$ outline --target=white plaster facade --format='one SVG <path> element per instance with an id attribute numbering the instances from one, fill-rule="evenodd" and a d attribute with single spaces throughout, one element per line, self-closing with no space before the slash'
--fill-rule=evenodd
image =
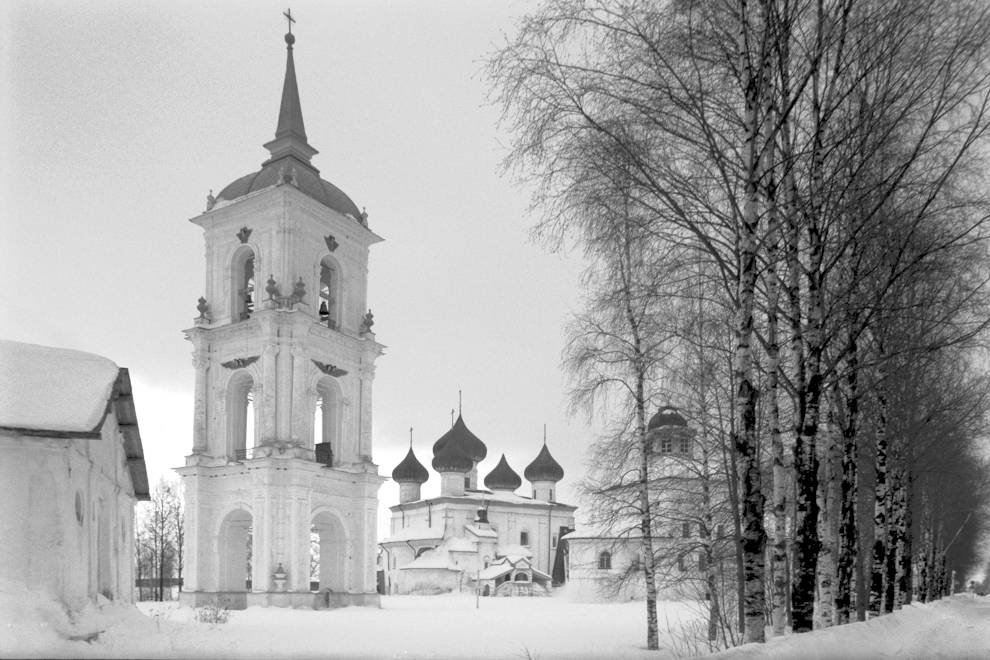
<path id="1" fill-rule="evenodd" d="M 527 557 L 532 567 L 552 576 L 561 528 L 573 529 L 575 507 L 567 504 L 537 500 L 502 491 L 467 490 L 463 496 L 455 497 L 444 496 L 391 506 L 390 535 L 381 541 L 387 565 L 385 573 L 387 593 L 410 593 L 453 590 L 468 585 L 478 572 L 495 562 L 498 557 Z M 478 510 L 486 510 L 488 524 L 477 521 Z"/>
<path id="2" fill-rule="evenodd" d="M 209 211 L 191 220 L 205 231 L 208 312 L 185 334 L 193 344 L 196 374 L 193 449 L 186 466 L 177 470 L 183 479 L 186 502 L 187 564 L 184 573 L 184 599 L 198 602 L 223 592 L 232 604 L 310 605 L 310 531 L 315 526 L 321 534 L 321 590 L 328 588 L 350 602 L 376 602 L 375 543 L 378 489 L 383 480 L 372 460 L 371 416 L 374 361 L 383 348 L 362 325 L 366 301 L 369 246 L 381 239 L 357 221 L 319 203 L 285 182 Z M 280 290 L 272 296 L 255 286 L 255 309 L 243 320 L 237 314 L 235 259 L 246 250 L 251 251 L 257 282 L 270 275 Z M 319 317 L 320 264 L 329 262 L 336 267 L 335 328 Z M 244 385 L 253 395 L 253 424 L 237 423 L 245 400 L 234 396 Z M 251 528 L 251 574 L 246 576 L 246 556 L 232 548 Z M 332 449 L 332 465 L 317 461 L 316 448 L 323 442 Z M 280 564 L 287 575 L 284 590 L 277 589 L 273 576 Z M 301 278 L 305 292 L 299 300 L 284 300 Z M 322 392 L 324 425 L 317 424 L 317 404 Z M 331 253 L 326 238 L 332 235 L 339 245 Z"/>
<path id="3" fill-rule="evenodd" d="M 74 351 L 0 342 L 0 482 L 3 486 L 0 511 L 0 578 L 19 581 L 34 589 L 45 589 L 73 610 L 99 595 L 116 600 L 131 602 L 134 596 L 134 502 L 149 499 L 148 485 L 128 372 L 104 358 Z"/>

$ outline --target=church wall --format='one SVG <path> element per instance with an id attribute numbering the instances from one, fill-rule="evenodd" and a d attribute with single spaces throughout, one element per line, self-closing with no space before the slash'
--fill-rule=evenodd
<path id="1" fill-rule="evenodd" d="M 74 608 L 101 593 L 114 599 L 129 602 L 133 600 L 133 511 L 135 500 L 119 432 L 112 414 L 104 422 L 100 439 L 74 439 L 31 437 L 9 434 L 0 435 L 0 478 L 5 485 L 5 495 L 0 501 L 0 576 L 24 582 L 30 587 L 47 589 Z"/>

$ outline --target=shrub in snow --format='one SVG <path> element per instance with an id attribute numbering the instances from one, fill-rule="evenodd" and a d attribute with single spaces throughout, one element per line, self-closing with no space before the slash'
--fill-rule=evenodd
<path id="1" fill-rule="evenodd" d="M 221 599 L 213 603 L 197 609 L 196 614 L 196 621 L 213 625 L 218 625 L 227 623 L 230 616 L 230 612 Z"/>

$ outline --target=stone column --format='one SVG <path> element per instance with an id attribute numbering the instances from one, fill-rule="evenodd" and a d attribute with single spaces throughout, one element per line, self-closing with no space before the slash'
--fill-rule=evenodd
<path id="1" fill-rule="evenodd" d="M 207 372 L 209 365 L 209 357 L 207 352 L 198 347 L 194 352 L 193 363 L 195 370 L 195 390 L 193 427 L 193 443 L 192 454 L 200 454 L 206 452 L 208 439 L 207 432 L 208 406 L 208 395 Z"/>
<path id="2" fill-rule="evenodd" d="M 312 433 L 307 437 L 308 426 L 307 421 L 307 414 L 312 415 L 308 408 L 310 397 L 306 387 L 308 368 L 308 358 L 303 347 L 294 342 L 291 350 L 292 358 L 291 426 L 290 436 L 292 441 L 303 447 L 309 447 L 312 439 Z"/>
<path id="3" fill-rule="evenodd" d="M 256 406 L 260 407 L 261 415 L 258 436 L 262 444 L 270 444 L 276 436 L 276 372 L 278 349 L 270 344 L 266 344 L 262 352 L 262 363 L 261 367 L 262 383 L 256 385 Z"/>

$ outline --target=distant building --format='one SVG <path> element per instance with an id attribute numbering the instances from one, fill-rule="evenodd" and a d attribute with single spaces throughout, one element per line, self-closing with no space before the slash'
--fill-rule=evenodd
<path id="1" fill-rule="evenodd" d="M 674 408 L 662 408 L 649 420 L 651 510 L 653 535 L 652 543 L 658 597 L 664 599 L 698 598 L 707 595 L 714 578 L 721 579 L 732 564 L 726 560 L 731 541 L 725 532 L 727 524 L 725 502 L 727 495 L 724 482 L 710 475 L 707 490 L 702 481 L 706 473 L 698 443 L 684 418 Z M 561 542 L 565 556 L 569 599 L 581 602 L 645 599 L 646 585 L 642 569 L 643 553 L 641 521 L 622 512 L 624 502 L 636 503 L 639 499 L 638 483 L 630 483 L 623 488 L 613 488 L 616 510 L 596 513 L 611 524 L 579 529 L 564 536 Z M 708 505 L 704 505 L 707 491 Z"/>
<path id="2" fill-rule="evenodd" d="M 420 499 L 421 485 L 429 479 L 429 472 L 416 458 L 412 448 L 393 471 L 393 479 L 400 484 L 400 503 L 391 507 L 390 535 L 382 541 L 386 593 L 436 593 L 474 586 L 478 579 L 489 595 L 538 595 L 548 593 L 553 575 L 563 581 L 563 560 L 558 551 L 559 536 L 574 528 L 574 506 L 555 501 L 556 486 L 565 473 L 544 444 L 537 457 L 528 466 L 523 474 L 532 485 L 531 497 L 514 493 L 523 484 L 504 456 L 484 480 L 485 489 L 478 486 L 477 464 L 488 454 L 485 444 L 472 433 L 459 415 L 453 427 L 434 444 L 432 465 L 441 477 L 440 497 Z"/>
<path id="3" fill-rule="evenodd" d="M 75 351 L 0 340 L 0 482 L 4 485 L 0 504 L 0 577 L 25 583 L 31 589 L 46 589 L 73 609 L 101 594 L 109 599 L 132 601 L 134 586 L 134 503 L 149 498 L 148 481 L 128 370 L 100 356 Z"/>

